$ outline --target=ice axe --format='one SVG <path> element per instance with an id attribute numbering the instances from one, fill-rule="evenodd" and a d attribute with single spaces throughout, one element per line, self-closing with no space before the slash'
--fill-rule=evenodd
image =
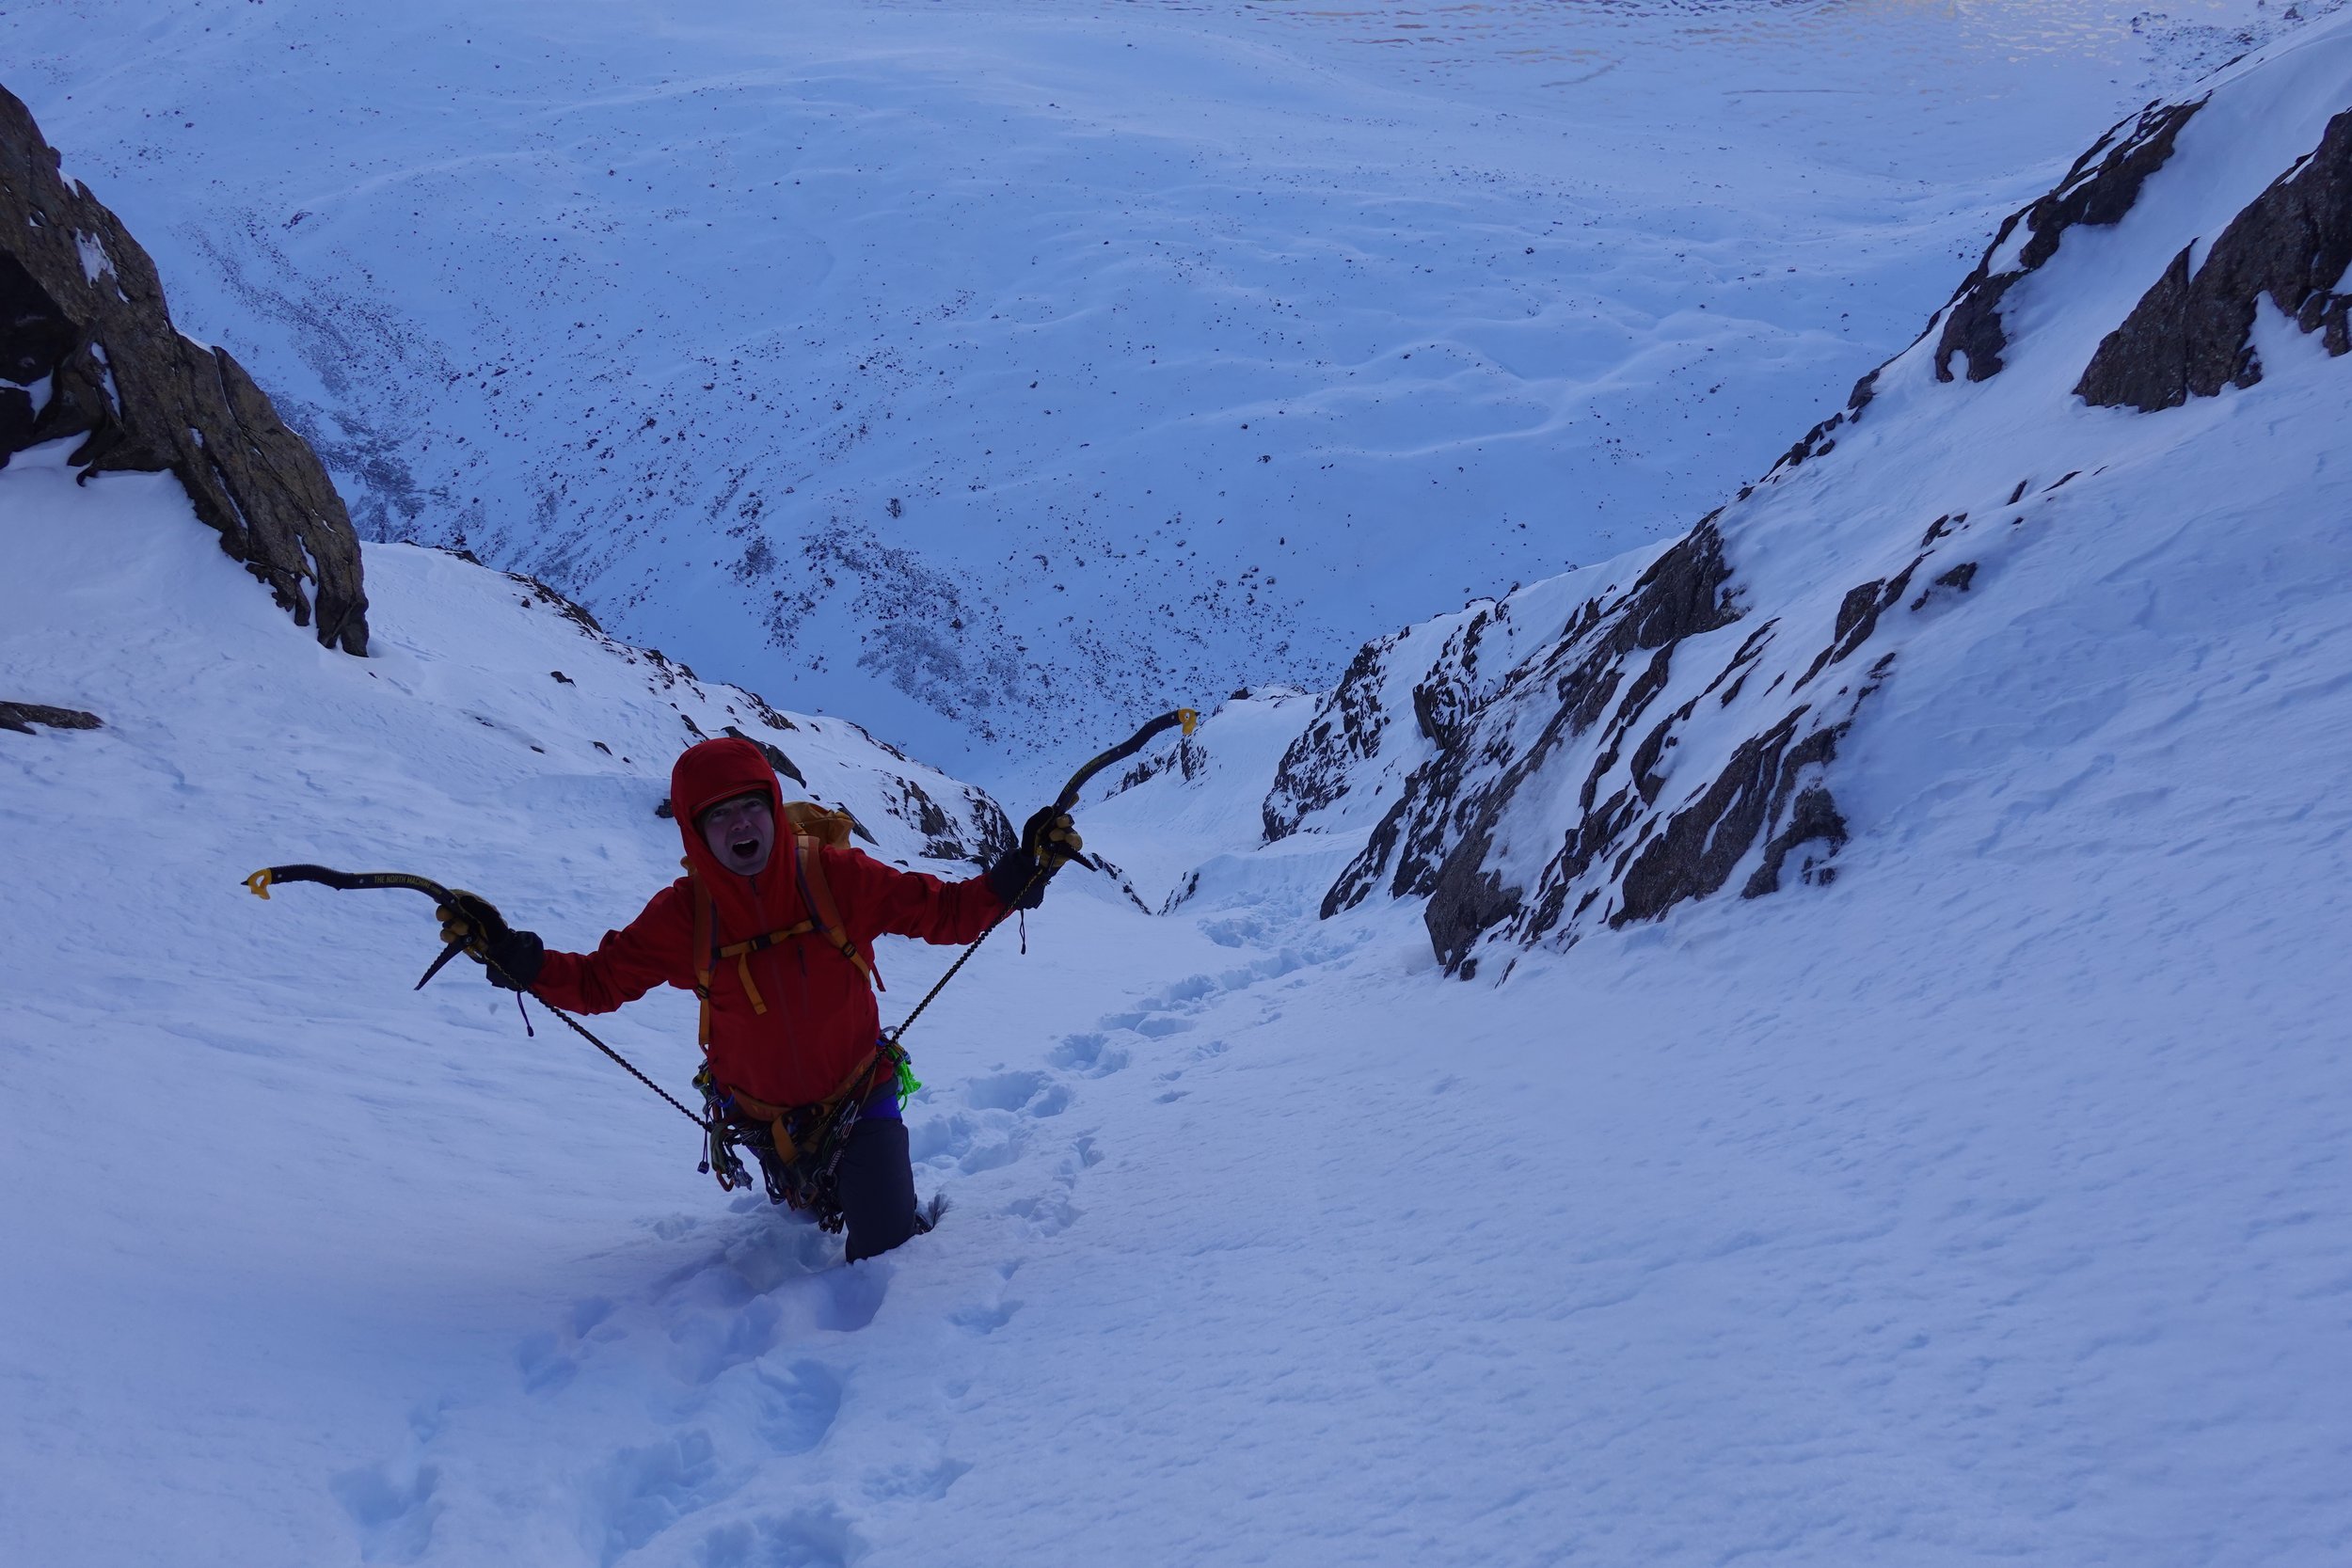
<path id="1" fill-rule="evenodd" d="M 1065 813 L 1073 807 L 1084 786 L 1104 769 L 1131 756 L 1167 730 L 1181 725 L 1185 738 L 1196 731 L 1200 717 L 1195 709 L 1184 707 L 1167 712 L 1146 722 L 1126 740 L 1090 759 L 1071 777 L 1054 801 L 1055 810 Z M 963 952 L 899 1023 L 885 1030 L 884 1037 L 895 1047 L 905 1031 L 946 986 L 1011 911 L 1009 908 L 998 915 Z M 1017 904 L 1046 874 L 1042 863 L 1011 903 Z"/>
<path id="2" fill-rule="evenodd" d="M 453 907 L 462 895 L 433 879 L 404 872 L 346 872 L 310 863 L 262 868 L 244 879 L 244 885 L 256 896 L 268 900 L 272 886 L 295 882 L 314 882 L 338 891 L 405 889 L 427 895 L 441 908 Z M 1197 710 L 1180 707 L 1149 721 L 1126 740 L 1090 759 L 1071 777 L 1055 801 L 1057 811 L 1071 810 L 1085 785 L 1104 769 L 1135 754 L 1155 737 L 1179 724 L 1188 738 L 1199 725 Z M 543 1006 L 707 1132 L 710 1121 L 695 1115 L 565 1011 L 539 997 Z M 884 1033 L 895 1046 L 898 1038 L 980 946 L 1005 917 L 1001 914 L 971 944 L 901 1022 Z M 420 990 L 466 947 L 463 942 L 451 942 L 427 969 L 415 987 Z M 1041 864 L 1029 886 L 1045 875 Z"/>
<path id="3" fill-rule="evenodd" d="M 460 895 L 434 880 L 408 873 L 391 872 L 351 873 L 311 863 L 299 863 L 259 869 L 245 879 L 245 886 L 257 896 L 268 900 L 270 887 L 286 882 L 314 882 L 342 892 L 404 888 L 428 895 L 442 908 L 454 907 Z M 466 947 L 464 940 L 450 942 L 412 989 L 421 990 Z"/>
<path id="4" fill-rule="evenodd" d="M 345 872 L 310 863 L 261 868 L 245 879 L 243 884 L 255 895 L 267 901 L 272 886 L 294 882 L 313 882 L 339 891 L 405 889 L 428 895 L 442 908 L 453 907 L 461 895 L 431 879 L 402 872 Z M 566 1012 L 532 991 L 546 1009 L 707 1132 L 710 1124 L 660 1086 L 641 1069 Z M 467 946 L 463 940 L 449 942 L 412 989 L 421 990 Z M 525 988 L 516 988 L 518 1008 Z"/>
<path id="5" fill-rule="evenodd" d="M 1057 810 L 1067 812 L 1074 806 L 1084 786 L 1104 769 L 1135 754 L 1152 739 L 1171 727 L 1181 725 L 1184 736 L 1189 738 L 1199 726 L 1197 710 L 1179 707 L 1152 720 L 1138 729 L 1124 742 L 1099 754 L 1083 766 L 1071 777 L 1054 802 Z"/>

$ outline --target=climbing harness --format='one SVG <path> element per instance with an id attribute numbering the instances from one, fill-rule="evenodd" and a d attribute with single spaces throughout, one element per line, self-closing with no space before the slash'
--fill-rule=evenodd
<path id="1" fill-rule="evenodd" d="M 767 1005 L 752 980 L 748 958 L 786 941 L 816 935 L 840 953 L 878 991 L 884 989 L 871 963 L 850 935 L 822 871 L 823 846 L 847 847 L 850 816 L 805 802 L 786 802 L 782 812 L 791 828 L 794 873 L 808 918 L 793 927 L 722 946 L 715 942 L 715 915 L 708 892 L 692 870 L 696 991 L 702 1005 L 698 1033 L 706 1062 L 693 1080 L 705 1101 L 704 1115 L 694 1113 L 569 1013 L 531 990 L 543 1007 L 699 1128 L 705 1144 L 700 1168 L 728 1192 L 749 1187 L 753 1180 L 738 1150 L 751 1149 L 770 1200 L 810 1213 L 829 1232 L 844 1227 L 835 1177 L 848 1139 L 868 1100 L 888 1085 L 903 1102 L 922 1086 L 913 1072 L 901 1037 L 1012 911 L 999 912 L 898 1023 L 883 1030 L 876 1045 L 823 1101 L 802 1106 L 772 1105 L 716 1083 L 707 1066 L 714 963 L 731 958 L 754 1012 L 765 1015 Z M 248 891 L 266 901 L 277 885 L 310 881 L 340 891 L 403 889 L 422 893 L 446 909 L 467 896 L 429 879 L 400 872 L 350 873 L 308 863 L 262 868 L 243 879 Z M 1175 725 L 1190 737 L 1199 722 L 1196 710 L 1181 707 L 1152 720 L 1121 744 L 1097 755 L 1072 776 L 1053 804 L 1067 813 L 1088 782 Z M 450 942 L 415 984 L 420 990 L 469 945 L 463 938 Z M 1041 861 L 1010 904 L 1019 904 L 1048 874 Z"/>
<path id="2" fill-rule="evenodd" d="M 844 1222 L 835 1177 L 850 1133 L 871 1098 L 886 1087 L 899 1088 L 913 1080 L 903 1051 L 884 1040 L 859 1061 L 826 1100 L 801 1106 L 776 1105 L 718 1084 L 706 1064 L 693 1080 L 708 1109 L 707 1164 L 727 1192 L 751 1183 L 737 1148 L 750 1148 L 757 1162 L 770 1200 L 811 1214 L 822 1229 L 838 1231 Z"/>

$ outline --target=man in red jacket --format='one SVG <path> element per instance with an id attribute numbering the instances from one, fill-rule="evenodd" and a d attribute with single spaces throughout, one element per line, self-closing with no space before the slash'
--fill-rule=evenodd
<path id="1" fill-rule="evenodd" d="M 1068 816 L 1050 806 L 1028 820 L 1020 844 L 979 877 L 953 883 L 889 866 L 851 847 L 818 845 L 819 877 L 803 877 L 783 819 L 781 789 L 771 765 L 753 742 L 729 736 L 690 747 L 674 766 L 670 802 L 685 846 L 689 874 L 657 893 L 635 919 L 587 955 L 548 951 L 534 933 L 511 929 L 487 902 L 471 896 L 443 914 L 447 940 L 464 940 L 497 985 L 532 991 L 552 1006 L 581 1013 L 611 1012 L 660 984 L 705 991 L 707 1068 L 734 1116 L 757 1124 L 844 1096 L 860 1104 L 836 1175 L 850 1262 L 898 1246 L 917 1230 L 916 1200 L 892 1059 L 876 1053 L 881 1023 L 869 978 L 873 938 L 885 932 L 948 945 L 971 942 L 1010 909 L 1037 907 L 1046 881 L 1081 846 Z"/>

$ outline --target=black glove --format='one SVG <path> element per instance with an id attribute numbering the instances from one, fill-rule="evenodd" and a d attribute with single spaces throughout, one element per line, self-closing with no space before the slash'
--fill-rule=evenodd
<path id="1" fill-rule="evenodd" d="M 1081 858 L 1083 842 L 1067 812 L 1057 806 L 1047 806 L 1032 816 L 1023 830 L 1022 846 L 1051 875 L 1069 861 Z"/>
<path id="2" fill-rule="evenodd" d="M 1051 804 L 1033 815 L 1024 828 L 1019 847 L 1006 854 L 985 874 L 990 888 L 1009 910 L 1036 909 L 1041 903 L 1045 885 L 1061 865 L 1081 857 L 1083 842 L 1067 812 Z"/>
<path id="3" fill-rule="evenodd" d="M 453 891 L 451 904 L 438 909 L 443 942 L 463 942 L 465 953 L 485 965 L 488 979 L 495 985 L 520 992 L 533 985 L 544 961 L 544 943 L 535 933 L 512 930 L 492 903 L 469 892 Z"/>

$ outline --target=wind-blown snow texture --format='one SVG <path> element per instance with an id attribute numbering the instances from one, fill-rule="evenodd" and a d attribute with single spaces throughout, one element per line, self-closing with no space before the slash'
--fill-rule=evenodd
<path id="1" fill-rule="evenodd" d="M 589 631 L 548 594 L 442 553 L 370 546 L 373 658 L 327 653 L 269 607 L 161 475 L 71 480 L 53 448 L 1 473 L 0 702 L 103 722 L 0 731 L 0 856 L 15 867 L 0 956 L 0 1561 L 149 1565 L 1227 1562 L 2336 1565 L 2352 1553 L 2352 1218 L 2342 1200 L 2352 1106 L 2339 998 L 2352 844 L 2352 559 L 2337 451 L 2352 360 L 2268 304 L 2251 327 L 2262 377 L 2151 414 L 2070 403 L 2073 383 L 2192 234 L 2219 237 L 2352 102 L 2352 29 L 2300 31 L 2217 86 L 2120 223 L 2074 229 L 2003 297 L 2002 371 L 1935 380 L 1936 329 L 1881 375 L 1870 404 L 1713 525 L 1736 602 L 1681 594 L 1681 640 L 1724 657 L 1779 614 L 1724 721 L 1651 759 L 1668 803 L 1772 718 L 1753 694 L 1877 617 L 1807 690 L 1900 651 L 1821 774 L 1850 835 L 1823 886 L 1792 847 L 1777 896 L 1708 898 L 1443 979 L 1416 898 L 1321 907 L 1421 766 L 1488 723 L 1495 691 L 1591 600 L 1713 577 L 1708 549 L 1669 540 L 1375 642 L 1330 702 L 1262 687 L 1081 807 L 1085 832 L 1167 915 L 1145 915 L 1107 879 L 1066 874 L 1019 942 L 1000 934 L 909 1039 L 929 1086 L 909 1109 L 920 1185 L 958 1200 L 943 1230 L 869 1264 L 693 1175 L 692 1131 L 560 1028 L 521 1037 L 511 1001 L 463 971 L 409 992 L 434 941 L 420 900 L 291 889 L 262 905 L 235 879 L 281 858 L 414 866 L 481 890 L 557 942 L 585 943 L 675 872 L 674 831 L 650 811 L 687 718 L 763 737 L 916 864 L 922 812 L 888 809 L 905 779 L 981 833 L 981 803 L 832 719 L 785 716 Z M 691 1007 L 669 994 L 610 1020 L 607 1036 L 675 1089 L 691 1069 Z M 1931 543 L 1978 569 L 1919 605 L 1877 590 Z M 894 1018 L 949 955 L 885 951 Z M 1656 701 L 1678 705 L 1706 660 L 1674 655 Z M 1376 721 L 1376 750 L 1295 741 Z M 1568 813 L 1577 779 L 1524 799 Z"/>
<path id="2" fill-rule="evenodd" d="M 2050 162 L 2138 103 L 2278 29 L 2276 5 L 2185 0 L 2156 13 L 2109 0 L 1971 0 L 1970 5 L 1673 3 L 1338 10 L 1253 3 L 755 4 L 197 6 L 58 0 L 0 15 L 9 82 L 164 262 L 190 329 L 230 344 L 311 436 L 373 536 L 457 545 L 554 583 L 623 634 L 795 706 L 850 713 L 917 753 L 995 776 L 1012 752 L 1245 684 L 1327 685 L 1365 636 L 1684 531 L 1908 334 L 1999 216 L 2050 182 Z"/>

